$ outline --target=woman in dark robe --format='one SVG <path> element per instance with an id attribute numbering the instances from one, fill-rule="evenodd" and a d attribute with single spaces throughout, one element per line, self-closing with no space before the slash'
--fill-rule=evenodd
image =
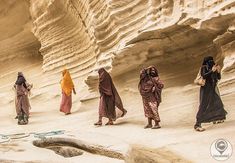
<path id="1" fill-rule="evenodd" d="M 145 117 L 149 118 L 148 119 L 148 124 L 144 127 L 145 129 L 148 128 L 156 129 L 161 128 L 159 122 L 160 124 L 160 119 L 158 111 L 158 108 L 161 102 L 161 93 L 164 86 L 164 85 L 160 79 L 158 73 L 157 69 L 153 66 L 151 66 L 146 69 L 143 69 L 140 73 L 140 81 L 138 86 L 140 94 L 141 94 L 143 102 Z M 156 125 L 152 126 L 152 120 L 154 120 L 155 124 Z"/>
<path id="2" fill-rule="evenodd" d="M 114 85 L 111 77 L 107 71 L 103 68 L 102 68 L 98 70 L 99 76 L 99 90 L 100 94 L 99 113 L 99 118 L 98 122 L 93 125 L 102 125 L 102 118 L 105 117 L 109 119 L 108 123 L 105 124 L 108 125 L 113 125 L 113 121 L 114 121 L 118 118 L 116 114 L 116 106 L 120 111 L 121 109 L 122 113 L 121 117 L 122 117 L 128 112 L 124 109 L 122 101 Z"/>
<path id="3" fill-rule="evenodd" d="M 211 122 L 215 123 L 219 123 L 223 122 L 226 118 L 226 116 L 227 112 L 226 112 L 218 91 L 217 83 L 221 78 L 220 70 L 220 66 L 216 64 L 211 56 L 209 56 L 204 58 L 201 69 L 201 75 L 205 81 L 205 85 L 200 87 L 200 101 L 199 110 L 196 117 L 197 120 L 195 125 L 194 128 L 196 131 L 204 131 L 205 129 L 201 127 L 201 123 L 207 123 Z"/>
<path id="4" fill-rule="evenodd" d="M 18 124 L 20 125 L 24 125 L 28 123 L 28 121 L 30 105 L 28 97 L 29 92 L 32 85 L 27 84 L 26 80 L 22 72 L 18 72 L 18 76 L 14 86 L 16 94 L 15 103 L 16 111 L 17 115 L 16 117 L 18 120 Z"/>

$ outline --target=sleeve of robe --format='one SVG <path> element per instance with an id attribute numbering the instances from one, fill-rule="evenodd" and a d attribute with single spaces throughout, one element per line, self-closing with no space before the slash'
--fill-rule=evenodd
<path id="1" fill-rule="evenodd" d="M 208 71 L 206 67 L 207 66 L 203 66 L 201 69 L 201 75 L 203 78 L 204 79 L 205 79 L 212 74 L 213 71 L 211 70 Z"/>

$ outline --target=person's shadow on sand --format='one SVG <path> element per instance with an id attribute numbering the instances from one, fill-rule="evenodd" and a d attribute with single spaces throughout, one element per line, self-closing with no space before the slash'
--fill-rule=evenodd
<path id="1" fill-rule="evenodd" d="M 126 120 L 121 120 L 114 123 L 114 125 L 120 126 L 125 125 L 131 125 L 144 126 L 145 122 L 144 124 L 144 121 L 138 120 L 132 120 L 124 119 Z"/>

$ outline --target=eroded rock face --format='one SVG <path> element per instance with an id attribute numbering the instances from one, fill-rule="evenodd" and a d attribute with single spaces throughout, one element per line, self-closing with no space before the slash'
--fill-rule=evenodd
<path id="1" fill-rule="evenodd" d="M 79 1 L 69 1 L 65 0 L 53 1 L 46 1 L 40 1 L 40 3 L 37 1 L 31 1 L 31 6 L 30 8 L 34 26 L 33 30 L 35 35 L 41 43 L 41 47 L 40 51 L 43 56 L 43 67 L 44 71 L 54 71 L 63 69 L 65 66 L 70 69 L 77 73 L 81 76 L 89 73 L 92 69 L 96 62 L 97 51 L 96 46 L 94 34 L 90 28 L 91 26 L 90 18 L 93 14 L 89 14 L 88 9 L 84 11 L 83 6 L 86 5 Z"/>
<path id="2" fill-rule="evenodd" d="M 0 25 L 1 23 L 0 30 L 0 62 L 3 63 L 4 61 L 12 59 L 16 57 L 25 57 L 29 56 L 38 55 L 39 54 L 40 42 L 39 42 L 31 31 L 32 27 L 32 23 L 30 14 L 29 9 L 29 1 L 25 0 L 1 0 L 0 3 Z"/>
<path id="3" fill-rule="evenodd" d="M 29 53 L 37 53 L 39 47 L 41 44 L 40 53 L 43 57 L 43 70 L 46 72 L 60 72 L 66 65 L 76 77 L 83 77 L 91 91 L 95 90 L 97 81 L 97 68 L 104 67 L 111 71 L 113 76 L 118 78 L 130 71 L 139 71 L 143 66 L 151 64 L 158 65 L 159 69 L 166 73 L 180 72 L 185 64 L 190 72 L 185 72 L 181 71 L 182 73 L 195 74 L 199 67 L 202 59 L 205 55 L 209 55 L 216 56 L 218 62 L 224 63 L 223 71 L 230 75 L 234 70 L 235 62 L 235 57 L 233 53 L 235 36 L 234 32 L 235 8 L 235 0 L 229 0 L 225 1 L 219 0 L 115 0 L 89 0 L 85 1 L 81 0 L 42 0 L 20 1 L 13 0 L 9 1 L 1 1 L 1 22 L 7 22 L 10 26 L 12 23 L 9 18 L 21 16 L 19 21 L 14 22 L 16 26 L 0 37 L 0 55 L 8 58 L 15 55 L 8 55 L 12 51 L 18 51 L 17 56 L 26 51 Z M 19 9 L 20 14 L 15 15 L 8 14 L 7 18 L 3 16 L 5 12 L 12 12 L 16 14 Z M 163 69 L 173 65 L 183 65 L 167 70 Z M 14 42 L 14 49 L 7 48 Z M 1 26 L 2 34 L 7 27 L 3 28 Z"/>

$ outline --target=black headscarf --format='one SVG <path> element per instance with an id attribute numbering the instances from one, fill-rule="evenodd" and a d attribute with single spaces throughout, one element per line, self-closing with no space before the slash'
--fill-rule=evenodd
<path id="1" fill-rule="evenodd" d="M 15 84 L 18 85 L 22 85 L 22 83 L 25 88 L 27 87 L 26 84 L 26 80 L 22 72 L 18 72 L 18 76 L 16 81 Z"/>
<path id="2" fill-rule="evenodd" d="M 208 56 L 206 57 L 205 57 L 202 64 L 203 66 L 207 66 L 208 69 L 212 69 L 212 68 L 215 64 L 214 60 L 212 56 Z"/>

